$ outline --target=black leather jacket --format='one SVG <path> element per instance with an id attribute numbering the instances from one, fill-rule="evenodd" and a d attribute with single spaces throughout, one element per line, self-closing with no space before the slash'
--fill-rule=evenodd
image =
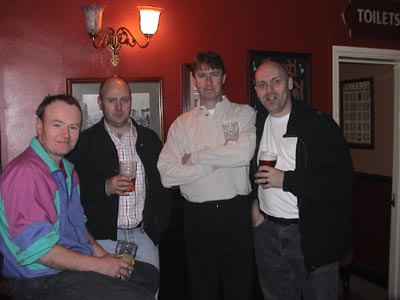
<path id="1" fill-rule="evenodd" d="M 353 178 L 353 169 L 351 156 L 341 130 L 330 116 L 320 110 L 316 110 L 293 101 L 292 108 L 287 127 L 287 131 L 284 137 L 297 137 L 296 156 L 296 170 L 284 172 L 283 190 L 294 194 L 298 200 L 301 240 L 302 249 L 307 270 L 310 271 L 316 268 L 339 260 L 347 254 L 351 245 L 351 206 Z M 257 155 L 265 121 L 268 115 L 267 111 L 258 101 L 256 128 L 257 126 L 257 140 L 256 153 Z M 254 183 L 254 176 L 256 168 L 256 154 L 252 161 L 250 174 L 253 185 L 253 198 L 257 197 L 257 187 Z"/>
<path id="2" fill-rule="evenodd" d="M 108 239 L 117 240 L 117 221 L 119 201 L 119 195 L 107 195 L 105 191 L 105 180 L 119 174 L 118 153 L 111 138 L 104 127 L 104 118 L 98 123 L 82 132 L 76 147 L 67 157 L 75 166 L 80 179 L 81 199 L 87 218 L 87 227 L 95 239 Z M 168 226 L 170 218 L 170 191 L 163 187 L 157 167 L 158 156 L 162 148 L 162 143 L 155 132 L 139 125 L 132 118 L 132 123 L 137 131 L 136 150 L 144 166 L 146 175 L 146 195 L 143 216 L 143 227 L 145 231 L 156 245 L 159 243 L 162 231 Z"/>

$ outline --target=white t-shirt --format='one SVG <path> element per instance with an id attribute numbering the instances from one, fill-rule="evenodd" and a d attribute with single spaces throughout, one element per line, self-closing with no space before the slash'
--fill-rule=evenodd
<path id="1" fill-rule="evenodd" d="M 287 126 L 290 114 L 290 113 L 282 117 L 276 117 L 268 116 L 265 123 L 263 133 L 260 143 L 258 157 L 261 151 L 267 150 L 279 154 L 275 168 L 285 171 L 295 169 L 297 137 L 283 137 L 287 130 Z M 299 217 L 297 202 L 297 197 L 290 192 L 286 192 L 281 188 L 270 188 L 264 189 L 259 185 L 258 194 L 260 202 L 260 209 L 266 214 L 277 217 L 290 219 Z"/>

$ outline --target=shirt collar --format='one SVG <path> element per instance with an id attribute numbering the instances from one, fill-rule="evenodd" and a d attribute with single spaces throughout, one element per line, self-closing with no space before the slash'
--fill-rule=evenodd
<path id="1" fill-rule="evenodd" d="M 219 113 L 217 112 L 219 111 L 225 107 L 226 107 L 229 102 L 228 98 L 224 95 L 222 96 L 222 100 L 217 103 L 215 107 L 215 110 L 214 115 Z M 197 117 L 202 116 L 208 116 L 208 110 L 205 106 L 201 105 L 203 106 L 198 107 L 196 113 L 196 115 Z"/>
<path id="2" fill-rule="evenodd" d="M 53 160 L 44 148 L 40 143 L 37 137 L 33 137 L 30 142 L 30 146 L 33 150 L 46 164 L 49 168 L 51 172 L 52 172 L 56 171 L 60 169 L 59 165 Z M 73 164 L 68 161 L 67 159 L 63 158 L 62 161 L 64 165 L 65 170 L 67 174 L 71 175 L 73 170 Z"/>
<path id="3" fill-rule="evenodd" d="M 131 135 L 136 138 L 136 129 L 133 125 L 131 119 L 128 120 L 128 121 L 130 125 L 130 129 L 122 134 L 124 135 L 123 136 L 127 135 Z M 109 126 L 105 120 L 104 121 L 104 127 L 106 131 L 107 131 L 109 135 L 112 135 L 117 137 L 120 138 L 117 133 L 114 132 Z"/>

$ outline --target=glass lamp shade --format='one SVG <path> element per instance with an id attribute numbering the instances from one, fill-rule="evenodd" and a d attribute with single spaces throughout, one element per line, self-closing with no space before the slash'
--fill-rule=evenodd
<path id="1" fill-rule="evenodd" d="M 81 6 L 82 9 L 84 13 L 84 18 L 86 31 L 88 32 L 91 37 L 95 37 L 101 30 L 103 13 L 106 6 L 90 5 L 86 6 Z"/>
<path id="2" fill-rule="evenodd" d="M 138 8 L 140 12 L 140 28 L 143 34 L 146 35 L 150 35 L 150 36 L 155 34 L 158 28 L 159 20 L 160 15 L 163 9 L 161 8 L 149 6 L 138 6 Z"/>

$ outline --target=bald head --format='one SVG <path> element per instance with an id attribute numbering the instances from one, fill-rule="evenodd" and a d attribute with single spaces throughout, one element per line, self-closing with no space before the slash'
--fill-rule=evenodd
<path id="1" fill-rule="evenodd" d="M 101 84 L 99 93 L 98 102 L 99 107 L 103 112 L 104 118 L 111 130 L 118 134 L 122 134 L 130 129 L 131 100 L 131 92 L 129 86 L 123 79 L 117 78 L 109 78 Z"/>
<path id="2" fill-rule="evenodd" d="M 255 74 L 255 78 L 257 77 L 257 73 L 263 73 L 272 70 L 278 72 L 281 77 L 286 80 L 289 78 L 288 74 L 285 68 L 279 63 L 275 61 L 265 61 L 258 67 Z"/>
<path id="3" fill-rule="evenodd" d="M 272 117 L 280 117 L 289 113 L 291 109 L 291 95 L 290 91 L 293 87 L 293 79 L 289 77 L 284 67 L 276 61 L 265 61 L 256 70 L 254 82 L 257 95 L 260 101 Z"/>
<path id="4" fill-rule="evenodd" d="M 104 99 L 104 95 L 106 90 L 113 88 L 128 90 L 130 95 L 131 93 L 131 91 L 129 86 L 126 81 L 120 78 L 116 77 L 111 77 L 113 78 L 109 78 L 102 82 L 99 89 L 99 95 L 100 99 Z"/>

